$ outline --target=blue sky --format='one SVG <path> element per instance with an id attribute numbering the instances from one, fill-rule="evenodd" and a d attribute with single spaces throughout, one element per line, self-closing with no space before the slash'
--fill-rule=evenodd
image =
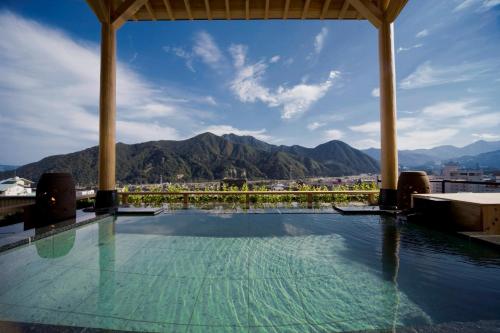
<path id="1" fill-rule="evenodd" d="M 128 143 L 165 139 L 184 139 L 203 132 L 246 134 L 277 144 L 298 144 L 311 147 L 332 139 L 340 139 L 357 148 L 379 147 L 379 120 L 377 30 L 367 21 L 196 21 L 192 22 L 129 22 L 118 31 L 117 140 Z M 98 144 L 99 23 L 84 0 L 55 1 L 51 0 L 6 0 L 0 6 L 0 164 L 24 164 L 52 154 L 67 153 Z M 395 24 L 398 119 L 398 140 L 400 149 L 428 148 L 443 144 L 464 145 L 480 139 L 500 141 L 500 0 L 414 0 L 409 2 Z"/>

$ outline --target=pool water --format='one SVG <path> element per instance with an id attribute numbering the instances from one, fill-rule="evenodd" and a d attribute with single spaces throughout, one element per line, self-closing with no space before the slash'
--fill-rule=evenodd
<path id="1" fill-rule="evenodd" d="M 149 217 L 130 217 L 108 218 L 80 228 L 64 232 L 0 254 L 0 321 L 152 332 L 323 332 L 386 329 L 460 322 L 492 321 L 494 327 L 500 318 L 500 252 L 456 237 L 416 226 L 397 224 L 394 219 L 375 216 L 345 216 L 338 214 L 216 214 L 187 211 Z"/>

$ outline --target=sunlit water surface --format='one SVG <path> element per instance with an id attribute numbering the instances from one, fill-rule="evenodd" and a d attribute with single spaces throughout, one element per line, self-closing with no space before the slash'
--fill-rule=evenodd
<path id="1" fill-rule="evenodd" d="M 500 320 L 500 253 L 457 237 L 409 225 L 399 225 L 392 219 L 369 216 L 348 217 L 337 214 L 216 214 L 187 211 L 150 217 L 110 218 L 0 254 L 0 319 L 6 321 L 152 332 L 320 332 L 389 329 L 404 326 L 421 326 L 461 321 Z"/>

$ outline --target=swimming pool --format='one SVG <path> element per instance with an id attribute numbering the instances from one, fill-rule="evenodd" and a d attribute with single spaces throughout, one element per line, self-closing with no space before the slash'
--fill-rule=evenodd
<path id="1" fill-rule="evenodd" d="M 214 214 L 187 210 L 150 217 L 132 217 L 106 218 L 99 222 L 61 233 L 0 254 L 0 319 L 4 321 L 136 331 L 168 332 L 321 332 L 365 330 L 485 321 L 496 327 L 500 316 L 500 255 L 498 251 L 450 235 L 411 225 L 399 225 L 394 219 L 375 216 L 345 216 L 337 214 Z"/>

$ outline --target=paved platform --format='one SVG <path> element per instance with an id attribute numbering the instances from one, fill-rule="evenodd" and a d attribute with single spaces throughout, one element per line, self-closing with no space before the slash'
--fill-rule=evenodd
<path id="1" fill-rule="evenodd" d="M 377 206 L 333 206 L 335 210 L 343 214 L 350 215 L 386 215 L 395 216 L 401 211 L 397 210 L 384 210 Z"/>
<path id="2" fill-rule="evenodd" d="M 466 192 L 458 193 L 416 194 L 412 195 L 413 201 L 412 206 L 416 212 L 436 222 L 445 224 L 460 232 L 481 232 L 487 235 L 500 235 L 500 193 L 471 193 Z"/>
<path id="3" fill-rule="evenodd" d="M 500 235 L 495 235 L 487 234 L 483 232 L 457 232 L 461 235 L 470 238 L 470 239 L 480 241 L 484 243 L 489 243 L 487 244 L 495 246 L 499 248 L 500 248 Z"/>
<path id="4" fill-rule="evenodd" d="M 156 215 L 161 213 L 165 210 L 161 206 L 160 208 L 140 207 L 119 207 L 117 213 L 117 215 Z"/>

